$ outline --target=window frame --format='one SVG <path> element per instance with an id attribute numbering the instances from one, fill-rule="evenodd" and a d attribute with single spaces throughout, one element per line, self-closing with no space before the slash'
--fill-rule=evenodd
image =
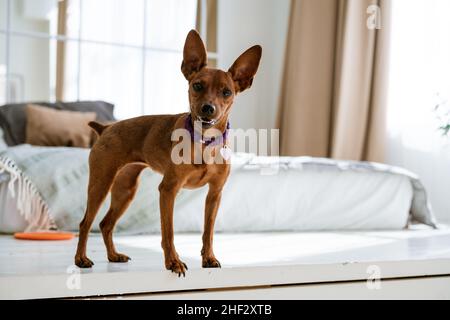
<path id="1" fill-rule="evenodd" d="M 12 101 L 10 85 L 11 83 L 11 61 L 10 57 L 11 37 L 21 37 L 29 39 L 40 39 L 49 41 L 63 42 L 63 44 L 70 41 L 77 43 L 78 56 L 77 67 L 77 78 L 76 99 L 80 101 L 80 90 L 82 55 L 81 50 L 82 44 L 89 44 L 106 45 L 115 48 L 129 48 L 141 50 L 141 59 L 142 66 L 140 83 L 141 87 L 140 108 L 141 114 L 145 114 L 145 69 L 148 52 L 182 53 L 182 48 L 176 50 L 169 48 L 150 46 L 146 45 L 147 19 L 147 1 L 143 0 L 143 40 L 142 45 L 138 45 L 114 42 L 115 41 L 105 41 L 86 39 L 81 38 L 82 30 L 82 17 L 80 13 L 79 22 L 78 36 L 74 37 L 63 35 L 40 32 L 15 30 L 12 28 L 11 19 L 12 0 L 6 0 L 6 23 L 5 27 L 0 27 L 0 34 L 5 35 L 4 48 L 6 72 L 5 77 L 5 103 L 24 102 L 24 95 L 23 91 L 17 101 Z M 201 3 L 200 22 L 200 33 L 203 39 L 207 39 L 207 29 L 208 21 L 207 12 L 208 0 L 196 0 Z M 218 56 L 217 52 L 208 52 L 208 58 L 217 61 Z M 79 11 L 82 12 L 83 2 L 89 0 L 79 0 Z"/>

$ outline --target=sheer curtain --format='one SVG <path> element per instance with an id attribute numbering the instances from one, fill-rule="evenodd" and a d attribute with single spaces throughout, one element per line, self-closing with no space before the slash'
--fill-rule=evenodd
<path id="1" fill-rule="evenodd" d="M 450 20 L 448 16 L 450 9 L 450 0 L 397 0 L 392 2 L 392 23 L 390 69 L 387 114 L 387 138 L 386 159 L 388 163 L 405 167 L 419 174 L 427 188 L 430 198 L 438 219 L 443 222 L 450 223 L 450 137 L 445 138 L 438 129 L 439 125 L 434 109 L 436 104 L 450 99 Z"/>

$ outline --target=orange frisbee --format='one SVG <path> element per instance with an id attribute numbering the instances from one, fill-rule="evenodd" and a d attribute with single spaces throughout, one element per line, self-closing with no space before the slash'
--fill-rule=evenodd
<path id="1" fill-rule="evenodd" d="M 45 231 L 47 232 L 31 232 L 15 233 L 14 236 L 16 239 L 27 240 L 69 240 L 73 238 L 74 238 L 74 234 L 69 232 Z"/>

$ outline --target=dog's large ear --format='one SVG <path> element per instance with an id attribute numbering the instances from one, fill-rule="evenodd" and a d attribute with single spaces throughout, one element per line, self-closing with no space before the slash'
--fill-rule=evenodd
<path id="1" fill-rule="evenodd" d="M 228 72 L 230 73 L 235 85 L 236 92 L 241 92 L 251 87 L 253 80 L 258 68 L 262 53 L 262 49 L 260 45 L 255 45 L 247 50 L 242 54 L 240 55 L 229 69 Z"/>
<path id="2" fill-rule="evenodd" d="M 188 34 L 185 43 L 183 53 L 183 61 L 181 66 L 181 70 L 186 79 L 189 81 L 195 73 L 199 71 L 206 66 L 207 62 L 207 54 L 205 46 L 199 34 L 195 30 L 191 30 Z"/>

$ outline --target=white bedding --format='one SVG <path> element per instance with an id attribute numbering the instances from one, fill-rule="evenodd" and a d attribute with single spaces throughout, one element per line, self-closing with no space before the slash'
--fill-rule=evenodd
<path id="1" fill-rule="evenodd" d="M 222 201 L 216 224 L 216 230 L 236 232 L 243 231 L 296 230 L 360 229 L 399 229 L 406 227 L 412 196 L 412 187 L 407 177 L 379 173 L 331 172 L 326 173 L 282 171 L 275 175 L 261 175 L 256 171 L 244 171 L 231 175 L 223 191 Z M 176 202 L 175 208 L 177 212 L 174 224 L 176 231 L 202 231 L 204 201 L 206 197 L 207 187 L 199 190 L 188 191 L 191 195 L 188 201 Z M 27 224 L 24 218 L 18 213 L 15 199 L 8 195 L 7 183 L 2 183 L 0 187 L 0 231 L 9 233 L 24 230 Z M 143 226 L 142 231 L 156 232 L 155 226 Z M 154 194 L 158 190 L 155 183 L 155 189 L 147 192 Z M 73 229 L 77 226 L 65 226 L 65 229 Z"/>
<path id="2" fill-rule="evenodd" d="M 433 215 L 420 181 L 410 173 L 398 168 L 362 162 L 348 162 L 306 157 L 296 158 L 282 158 L 279 166 L 276 158 L 266 158 L 245 154 L 239 154 L 232 157 L 232 171 L 223 191 L 222 201 L 216 223 L 216 230 L 229 232 L 252 231 L 327 230 L 352 229 L 403 229 L 412 217 L 421 222 L 435 227 Z M 58 227 L 67 230 L 76 230 L 84 212 L 87 177 L 87 150 L 71 148 L 66 150 L 30 147 L 19 147 L 29 153 L 24 159 L 32 157 L 34 162 L 28 161 L 28 165 L 35 166 L 36 170 L 28 172 L 30 180 L 34 182 L 42 197 L 47 202 Z M 147 170 L 143 174 L 141 184 L 135 200 L 119 223 L 118 231 L 131 233 L 150 232 L 160 232 L 159 207 L 157 186 L 161 180 L 160 175 Z M 195 190 L 181 190 L 175 205 L 174 227 L 176 232 L 197 232 L 203 230 L 203 213 L 207 187 Z M 24 220 L 20 217 L 7 189 L 4 181 L 0 186 L 0 233 L 24 230 Z M 98 223 L 110 205 L 105 202 L 92 229 L 98 230 Z M 52 160 L 51 175 L 42 171 L 50 156 Z M 71 183 L 63 185 L 70 175 Z"/>
<path id="3" fill-rule="evenodd" d="M 217 230 L 230 231 L 310 230 L 351 229 L 400 229 L 406 226 L 412 198 L 412 189 L 410 181 L 406 177 L 384 173 L 346 172 L 299 170 L 280 170 L 278 174 L 270 175 L 262 175 L 256 170 L 240 170 L 231 175 L 224 189 L 220 213 L 217 218 Z M 192 194 L 190 201 L 176 205 L 176 209 L 184 213 L 178 215 L 175 223 L 182 230 L 187 228 L 193 230 L 200 230 L 204 218 L 198 208 L 203 208 L 207 189 Z"/>
<path id="4" fill-rule="evenodd" d="M 24 217 L 18 212 L 16 199 L 12 198 L 7 182 L 7 177 L 3 176 L 3 179 L 0 176 L 0 181 L 3 181 L 3 183 L 0 182 L 0 233 L 11 233 L 25 230 L 28 224 Z M 15 185 L 14 187 L 15 191 L 17 191 Z"/>

